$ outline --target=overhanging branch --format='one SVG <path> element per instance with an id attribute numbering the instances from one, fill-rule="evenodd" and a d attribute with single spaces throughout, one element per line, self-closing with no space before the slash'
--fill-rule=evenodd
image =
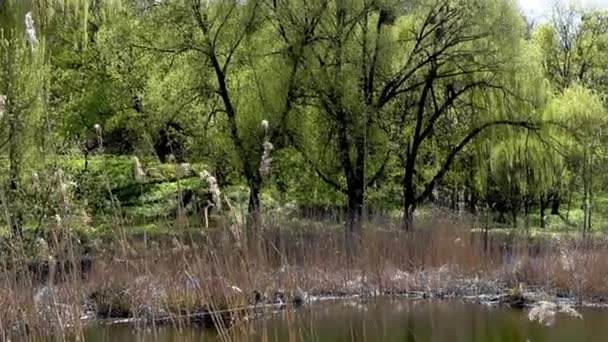
<path id="1" fill-rule="evenodd" d="M 420 203 L 430 196 L 436 185 L 445 175 L 449 170 L 453 162 L 457 156 L 470 142 L 487 129 L 498 126 L 507 126 L 518 127 L 530 130 L 539 130 L 540 124 L 528 121 L 506 120 L 498 120 L 490 122 L 484 124 L 471 130 L 461 141 L 459 144 L 454 147 L 448 155 L 442 167 L 426 185 L 422 193 L 416 198 L 416 202 Z"/>

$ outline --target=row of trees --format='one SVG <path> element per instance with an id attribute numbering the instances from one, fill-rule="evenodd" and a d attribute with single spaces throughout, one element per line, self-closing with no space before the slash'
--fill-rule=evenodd
<path id="1" fill-rule="evenodd" d="M 0 0 L 0 107 L 10 163 L 10 187 L 17 197 L 24 153 L 39 153 L 41 147 L 64 153 L 94 134 L 97 123 L 123 152 L 156 153 L 164 160 L 163 145 L 179 158 L 207 161 L 222 184 L 237 179 L 248 185 L 250 226 L 259 225 L 264 185 L 294 192 L 311 178 L 314 191 L 321 189 L 326 198 L 343 198 L 347 211 L 347 232 L 359 234 L 371 192 L 385 189 L 384 201 L 401 200 L 404 229 L 411 229 L 415 210 L 422 203 L 439 198 L 438 189 L 463 194 L 471 212 L 485 205 L 513 213 L 539 206 L 542 217 L 549 206 L 557 213 L 565 195 L 582 190 L 585 212 L 585 229 L 590 229 L 593 198 L 604 153 L 602 129 L 606 119 L 604 99 L 607 16 L 570 7 L 556 7 L 554 19 L 532 29 L 513 0 L 250 0 L 246 1 L 56 0 L 34 1 Z M 275 166 L 283 171 L 266 177 L 262 157 L 268 154 L 272 143 Z M 25 13 L 37 24 L 33 32 Z"/>

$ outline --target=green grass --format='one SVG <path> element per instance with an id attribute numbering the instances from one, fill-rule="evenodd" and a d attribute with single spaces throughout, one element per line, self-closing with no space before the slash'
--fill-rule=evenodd
<path id="1" fill-rule="evenodd" d="M 92 219 L 91 227 L 86 230 L 92 235 L 103 235 L 112 231 L 116 222 L 115 218 L 120 217 L 127 233 L 135 235 L 170 234 L 178 228 L 175 222 L 180 194 L 191 192 L 202 198 L 208 195 L 205 182 L 196 175 L 208 167 L 203 163 L 195 163 L 191 165 L 192 173 L 187 177 L 178 180 L 177 164 L 163 164 L 153 159 L 142 159 L 141 163 L 146 175 L 145 180 L 141 183 L 136 181 L 133 176 L 132 156 L 99 155 L 89 158 L 85 172 L 85 159 L 80 156 L 59 156 L 53 160 L 53 166 L 63 169 L 67 179 L 77 181 L 80 193 L 79 200 L 84 202 Z M 570 208 L 564 203 L 561 208 L 562 217 L 567 216 L 571 225 L 566 224 L 561 217 L 549 215 L 546 227 L 540 229 L 540 217 L 536 208 L 530 216 L 528 234 L 535 236 L 558 236 L 562 234 L 579 231 L 583 220 L 583 211 L 580 207 L 581 197 L 574 196 Z M 265 189 L 262 195 L 265 210 L 271 215 L 292 216 L 298 204 L 297 200 L 277 190 L 276 186 L 270 184 Z M 608 193 L 601 193 L 596 195 L 594 202 L 593 231 L 599 235 L 608 229 Z M 222 188 L 222 190 L 240 217 L 247 210 L 248 190 L 242 183 Z M 416 212 L 416 220 L 423 223 L 432 222 L 437 214 L 436 210 L 430 205 L 419 206 Z M 492 232 L 499 234 L 507 233 L 513 230 L 513 223 L 502 224 L 491 222 Z M 390 219 L 398 223 L 403 212 L 396 207 L 387 212 Z M 200 217 L 188 217 L 184 229 L 190 226 L 201 227 Z M 25 232 L 33 232 L 38 226 L 38 222 L 33 219 L 25 223 Z M 518 230 L 523 230 L 525 218 L 521 213 L 518 218 Z M 8 235 L 9 231 L 5 226 L 0 228 L 0 237 Z M 484 217 L 476 218 L 477 226 L 484 225 Z M 112 205 L 110 192 L 118 205 Z M 23 183 L 32 183 L 27 176 Z M 377 203 L 382 194 L 375 194 Z"/>

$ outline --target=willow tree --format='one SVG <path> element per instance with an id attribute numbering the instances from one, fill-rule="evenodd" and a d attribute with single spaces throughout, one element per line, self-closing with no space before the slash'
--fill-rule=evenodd
<path id="1" fill-rule="evenodd" d="M 299 68 L 299 82 L 294 84 L 288 98 L 295 98 L 300 100 L 288 102 L 299 122 L 299 126 L 291 128 L 287 133 L 291 142 L 301 152 L 320 178 L 346 196 L 347 200 L 346 230 L 349 236 L 361 233 L 366 190 L 381 172 L 386 161 L 386 144 L 378 124 L 378 118 L 395 96 L 394 89 L 388 83 L 389 72 L 388 64 L 393 52 L 390 48 L 392 27 L 400 9 L 395 1 L 357 1 L 351 2 L 322 0 L 318 1 L 272 1 L 272 19 L 277 29 L 276 35 L 281 43 L 279 50 L 292 69 Z"/>
<path id="2" fill-rule="evenodd" d="M 519 89 L 524 71 L 521 67 L 524 31 L 524 24 L 515 4 L 510 1 L 442 1 L 423 1 L 410 16 L 405 17 L 397 45 L 401 51 L 407 51 L 406 57 L 399 59 L 408 61 L 413 74 L 404 84 L 403 106 L 395 111 L 393 126 L 399 128 L 392 133 L 399 142 L 403 165 L 403 195 L 404 203 L 403 226 L 406 230 L 412 228 L 413 216 L 416 206 L 430 197 L 435 187 L 450 169 L 455 159 L 479 136 L 500 126 L 515 126 L 531 129 L 536 128 L 533 110 L 519 99 Z M 444 152 L 435 158 L 429 158 L 425 152 L 425 145 L 436 141 Z M 425 177 L 420 177 L 422 168 L 433 170 Z"/>
<path id="3" fill-rule="evenodd" d="M 44 28 L 51 71 L 49 83 L 49 105 L 51 109 L 51 119 L 49 124 L 55 133 L 69 144 L 80 142 L 83 138 L 94 134 L 94 125 L 101 125 L 106 133 L 125 121 L 124 117 L 132 110 L 140 109 L 137 105 L 143 86 L 142 74 L 144 69 L 137 53 L 130 44 L 129 34 L 134 27 L 133 15 L 124 1 L 116 0 L 94 1 L 73 0 L 69 1 L 49 1 L 41 19 Z M 123 136 L 124 141 L 130 141 L 133 137 Z"/>
<path id="4" fill-rule="evenodd" d="M 28 129 L 41 112 L 42 89 L 46 67 L 44 59 L 44 42 L 39 38 L 35 21 L 35 15 L 19 1 L 6 0 L 0 10 L 0 108 L 2 137 L 0 148 L 7 150 L 9 163 L 8 172 L 8 188 L 6 201 L 10 213 L 8 219 L 14 237 L 21 237 L 23 232 L 22 191 L 21 185 L 24 159 L 28 146 L 30 147 Z"/>
<path id="5" fill-rule="evenodd" d="M 566 181 L 565 166 L 566 162 L 560 147 L 552 146 L 550 139 L 541 132 L 529 132 L 513 131 L 508 136 L 492 146 L 489 160 L 491 173 L 489 175 L 497 189 L 496 194 L 502 198 L 495 198 L 494 201 L 504 201 L 511 213 L 513 226 L 517 228 L 517 215 L 523 209 L 525 221 L 525 229 L 530 227 L 529 217 L 532 213 L 532 206 L 538 203 L 541 228 L 546 224 L 545 215 L 548 201 L 557 184 L 562 185 Z"/>
<path id="6" fill-rule="evenodd" d="M 195 102 L 206 103 L 204 112 L 200 113 L 208 123 L 205 129 L 214 128 L 216 133 L 224 135 L 227 146 L 218 147 L 233 150 L 237 163 L 240 176 L 244 178 L 249 190 L 248 219 L 248 227 L 255 228 L 260 225 L 261 193 L 264 177 L 262 162 L 265 146 L 270 147 L 264 140 L 270 130 L 277 124 L 255 109 L 260 109 L 258 92 L 257 75 L 250 68 L 262 54 L 262 47 L 254 45 L 261 41 L 256 39 L 262 26 L 262 1 L 217 1 L 189 0 L 188 1 L 158 2 L 142 14 L 150 30 L 142 35 L 143 40 L 140 46 L 159 57 L 186 62 L 192 75 L 183 79 L 189 82 L 188 88 L 196 92 Z M 268 125 L 260 124 L 267 119 Z"/>
<path id="7" fill-rule="evenodd" d="M 533 35 L 534 39 L 541 47 L 543 51 L 543 59 L 547 76 L 559 91 L 563 91 L 574 84 L 579 83 L 606 91 L 605 65 L 607 61 L 606 56 L 608 45 L 608 12 L 595 11 L 578 6 L 573 3 L 565 4 L 556 3 L 549 21 L 536 29 Z"/>
<path id="8" fill-rule="evenodd" d="M 0 3 L 0 97 L 2 101 L 2 132 L 6 137 L 1 146 L 8 149 L 9 161 L 8 181 L 10 190 L 7 200 L 11 207 L 9 219 L 14 235 L 21 235 L 23 222 L 23 191 L 21 185 L 25 157 L 34 152 L 33 146 L 36 145 L 42 156 L 54 151 L 50 148 L 54 131 L 53 122 L 62 121 L 64 117 L 52 117 L 51 112 L 65 113 L 58 104 L 74 93 L 67 87 L 57 90 L 57 77 L 53 76 L 57 68 L 56 59 L 60 51 L 78 51 L 78 42 L 88 41 L 89 28 L 88 24 L 96 22 L 89 17 L 87 8 L 99 6 L 100 2 L 92 2 L 81 0 L 58 1 L 6 0 Z M 70 39 L 78 36 L 77 41 Z M 65 86 L 67 82 L 60 85 Z"/>
<path id="9" fill-rule="evenodd" d="M 594 195 L 597 185 L 595 181 L 600 173 L 601 167 L 605 161 L 606 130 L 608 126 L 603 98 L 594 91 L 578 85 L 565 89 L 562 95 L 553 101 L 550 106 L 552 120 L 557 123 L 569 134 L 570 138 L 562 141 L 568 152 L 567 159 L 573 172 L 580 181 L 583 191 L 582 206 L 584 210 L 583 227 L 583 233 L 588 233 L 592 227 L 592 219 Z"/>
<path id="10" fill-rule="evenodd" d="M 501 116 L 516 117 L 528 122 L 534 130 L 503 127 L 499 129 L 492 129 L 480 134 L 474 143 L 464 151 L 472 155 L 479 162 L 475 165 L 474 180 L 468 182 L 477 187 L 469 191 L 480 193 L 487 207 L 503 213 L 510 212 L 514 223 L 521 208 L 523 207 L 527 223 L 533 205 L 540 202 L 541 225 L 544 225 L 544 216 L 549 202 L 554 203 L 564 183 L 564 177 L 567 172 L 564 157 L 564 150 L 554 144 L 556 127 L 550 123 L 553 119 L 547 106 L 551 99 L 551 86 L 544 76 L 542 59 L 543 51 L 534 41 L 527 41 L 521 44 L 521 51 L 516 59 L 517 70 L 506 77 L 507 95 L 482 99 L 490 113 Z"/>

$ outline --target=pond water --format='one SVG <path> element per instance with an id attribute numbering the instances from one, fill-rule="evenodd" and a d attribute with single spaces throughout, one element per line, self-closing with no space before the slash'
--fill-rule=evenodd
<path id="1" fill-rule="evenodd" d="M 324 303 L 311 305 L 298 309 L 281 312 L 262 320 L 258 320 L 246 327 L 237 327 L 229 339 L 222 339 L 211 332 L 194 329 L 161 328 L 140 330 L 127 325 L 101 325 L 89 327 L 85 334 L 87 342 L 126 341 L 190 342 L 199 341 L 393 341 L 423 341 L 452 342 L 457 341 L 510 342 L 514 341 L 529 342 L 549 341 L 553 342 L 590 341 L 608 341 L 608 311 L 597 309 L 582 309 L 583 320 L 559 314 L 554 325 L 547 327 L 528 320 L 527 312 L 503 308 L 493 308 L 459 302 L 448 301 L 436 302 L 430 301 L 390 300 L 386 299 L 366 302 L 334 303 Z"/>

